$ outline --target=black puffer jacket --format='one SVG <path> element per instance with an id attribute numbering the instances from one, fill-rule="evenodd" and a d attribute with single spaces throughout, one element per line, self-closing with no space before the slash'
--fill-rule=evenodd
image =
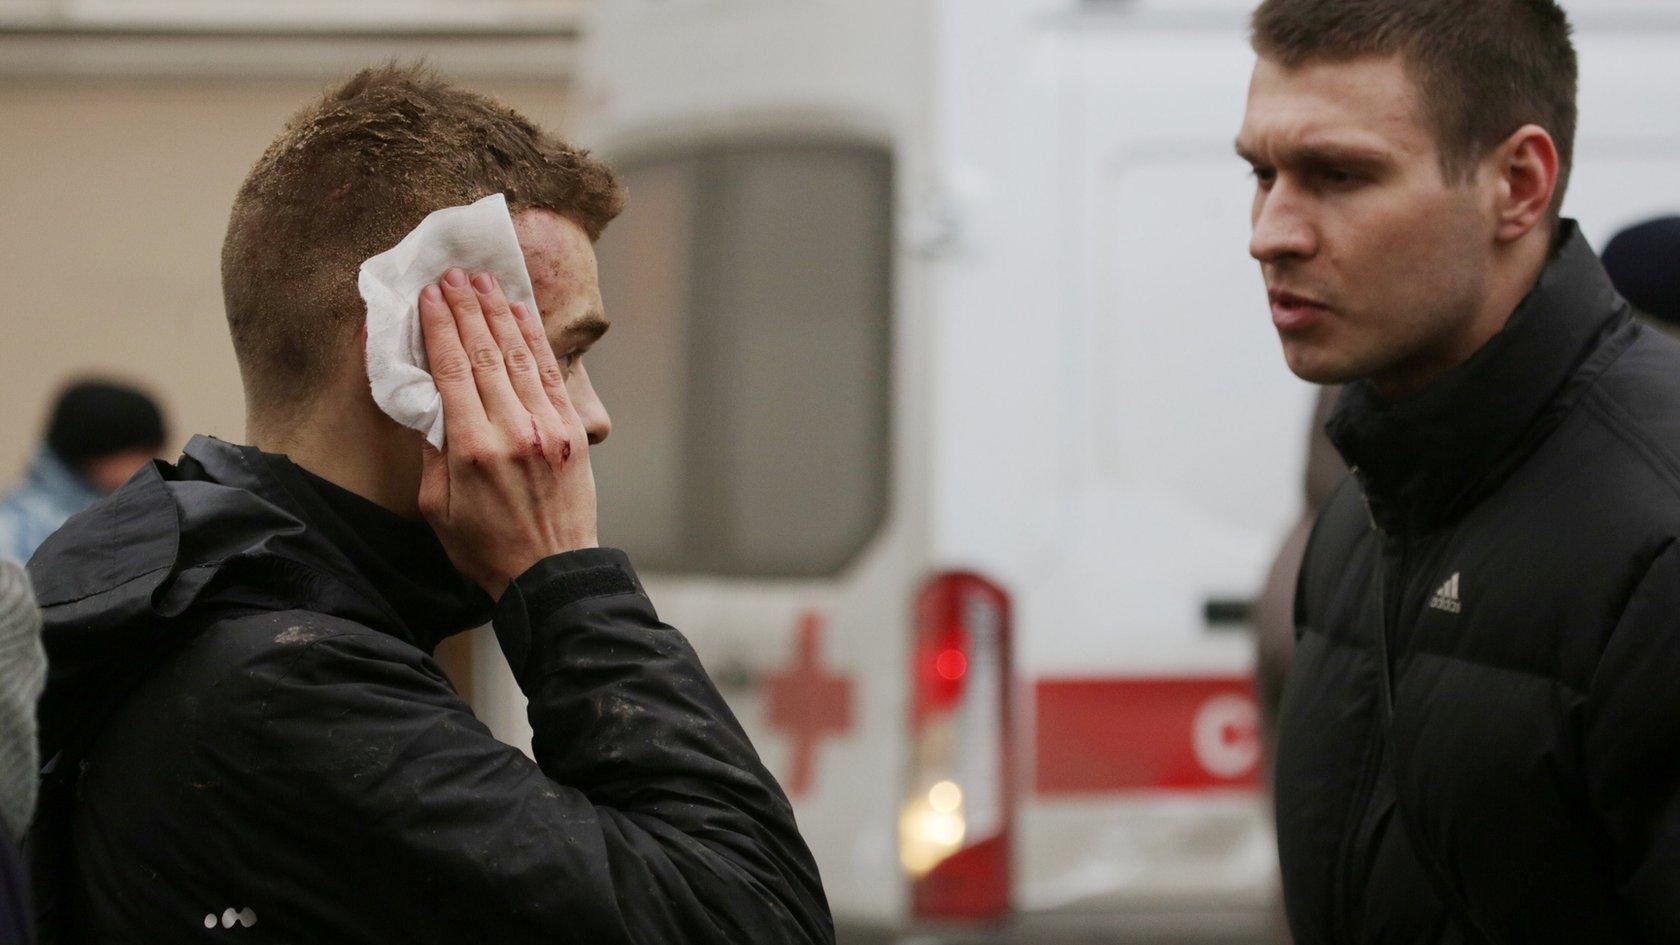
<path id="1" fill-rule="evenodd" d="M 494 610 L 495 631 L 529 703 L 536 762 L 492 738 L 428 656 L 438 639 L 491 617 L 489 600 L 454 570 L 431 533 L 258 450 L 196 438 L 176 468 L 158 463 L 54 535 L 29 564 L 47 620 L 51 676 L 42 709 L 43 757 L 56 757 L 32 843 L 53 910 L 44 928 L 70 941 L 310 943 L 820 943 L 834 938 L 818 876 L 787 803 L 679 632 L 660 623 L 622 552 L 579 551 L 546 559 L 517 580 Z"/>
<path id="2" fill-rule="evenodd" d="M 1411 399 L 1385 407 L 1363 383 L 1349 387 L 1329 430 L 1357 473 L 1331 499 L 1311 540 L 1297 598 L 1298 648 L 1285 695 L 1277 776 L 1277 819 L 1288 910 L 1299 945 L 1335 943 L 1680 943 L 1680 492 L 1680 344 L 1633 321 L 1574 224 L 1567 224 L 1560 250 L 1507 327 L 1470 361 Z"/>

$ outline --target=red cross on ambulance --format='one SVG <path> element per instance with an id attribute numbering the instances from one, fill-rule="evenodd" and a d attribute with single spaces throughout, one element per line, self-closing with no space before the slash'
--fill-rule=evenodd
<path id="1" fill-rule="evenodd" d="M 788 736 L 790 765 L 781 782 L 791 797 L 808 794 L 815 781 L 817 754 L 822 738 L 850 734 L 853 725 L 852 702 L 852 682 L 849 677 L 827 671 L 821 666 L 821 647 L 824 625 L 823 617 L 815 611 L 807 611 L 800 616 L 791 665 L 769 675 L 765 680 L 768 723 L 770 728 Z"/>

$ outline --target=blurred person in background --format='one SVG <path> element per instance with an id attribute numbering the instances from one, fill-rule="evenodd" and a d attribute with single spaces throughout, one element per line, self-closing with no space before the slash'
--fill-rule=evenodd
<path id="1" fill-rule="evenodd" d="M 1258 699 L 1265 775 L 1269 785 L 1276 756 L 1277 726 L 1283 691 L 1295 643 L 1294 604 L 1300 567 L 1312 527 L 1324 503 L 1348 471 L 1328 437 L 1326 426 L 1341 390 L 1337 386 L 1320 387 L 1308 431 L 1307 458 L 1303 480 L 1303 511 L 1273 559 L 1255 606 L 1253 618 L 1256 642 L 1256 692 Z M 1289 942 L 1281 895 L 1274 903 L 1275 941 Z"/>
<path id="2" fill-rule="evenodd" d="M 1327 426 L 1341 388 L 1329 385 L 1319 390 L 1308 436 L 1307 459 L 1303 483 L 1304 510 L 1271 563 L 1255 610 L 1256 656 L 1256 681 L 1261 713 L 1262 732 L 1268 771 L 1275 752 L 1277 717 L 1295 639 L 1294 600 L 1300 565 L 1310 531 L 1323 505 L 1348 470 L 1328 437 Z"/>
<path id="3" fill-rule="evenodd" d="M 680 632 L 660 622 L 624 552 L 598 547 L 591 448 L 607 439 L 611 423 L 581 360 L 607 329 L 593 245 L 623 198 L 611 170 L 501 104 L 410 68 L 368 69 L 297 114 L 251 171 L 235 200 L 222 252 L 223 295 L 246 398 L 248 446 L 195 436 L 175 465 L 158 463 L 52 536 L 31 561 L 52 668 L 41 710 L 42 752 L 49 760 L 33 842 L 43 930 L 94 941 L 195 941 L 215 930 L 247 942 L 831 943 L 834 935 L 820 880 L 787 801 Z M 503 193 L 541 312 L 510 303 L 490 275 L 449 268 L 418 295 L 425 350 L 444 407 L 442 451 L 382 412 L 371 395 L 358 269 L 436 211 Z M 496 739 L 461 699 L 430 655 L 440 640 L 489 621 L 528 704 L 534 759 Z"/>
<path id="4" fill-rule="evenodd" d="M 55 399 L 44 439 L 22 481 L 0 498 L 0 556 L 25 563 L 45 539 L 72 515 L 115 491 L 146 463 L 160 455 L 168 437 L 162 410 L 149 395 L 131 386 L 99 380 L 84 380 L 72 383 Z"/>
<path id="5" fill-rule="evenodd" d="M 1331 494 L 1307 544 L 1295 610 L 1297 641 L 1282 703 L 1275 775 L 1276 818 L 1287 913 L 1297 944 L 1680 942 L 1680 470 L 1680 343 L 1634 318 L 1574 221 L 1561 218 L 1577 119 L 1578 65 L 1565 12 L 1550 0 L 1264 0 L 1253 17 L 1256 66 L 1237 148 L 1256 173 L 1251 254 L 1260 262 L 1287 365 L 1306 381 L 1346 384 L 1328 431 L 1355 473 Z"/>
<path id="6" fill-rule="evenodd" d="M 1603 263 L 1616 289 L 1640 314 L 1671 333 L 1680 332 L 1680 217 L 1670 216 L 1647 221 L 1622 230 L 1609 241 L 1602 255 Z"/>
<path id="7" fill-rule="evenodd" d="M 30 903 L 27 872 L 18 845 L 32 819 L 37 789 L 37 754 L 36 703 L 45 678 L 45 657 L 41 641 L 41 619 L 22 565 L 0 559 L 0 945 L 30 942 Z"/>

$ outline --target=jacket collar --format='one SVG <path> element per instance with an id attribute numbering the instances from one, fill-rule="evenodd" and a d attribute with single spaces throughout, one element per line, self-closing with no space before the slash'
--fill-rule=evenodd
<path id="1" fill-rule="evenodd" d="M 330 495 L 286 458 L 204 437 L 194 437 L 175 466 L 154 461 L 112 495 L 79 512 L 45 542 L 27 565 L 44 621 L 43 640 L 49 656 L 49 683 L 39 711 L 43 757 L 52 757 L 74 733 L 101 722 L 101 706 L 122 695 L 162 651 L 199 632 L 207 619 L 232 611 L 305 610 L 351 620 L 430 652 L 444 636 L 488 622 L 493 606 L 487 595 L 455 570 L 430 530 L 350 493 Z"/>
<path id="2" fill-rule="evenodd" d="M 304 527 L 276 549 L 278 556 L 308 568 L 310 579 L 303 582 L 301 604 L 361 622 L 430 652 L 447 636 L 488 622 L 493 603 L 484 592 L 454 568 L 432 530 L 422 522 L 407 520 L 374 503 L 312 476 L 284 456 L 197 435 L 188 445 L 183 456 L 198 466 L 196 472 L 221 485 L 242 489 L 290 515 Z M 284 569 L 256 568 L 247 574 L 264 583 L 284 579 Z"/>
<path id="3" fill-rule="evenodd" d="M 1347 386 L 1326 431 L 1359 478 L 1369 501 L 1373 521 L 1387 533 L 1432 531 L 1457 520 L 1500 482 L 1553 430 L 1595 377 L 1626 345 L 1626 337 L 1607 345 L 1609 337 L 1629 324 L 1631 316 L 1575 222 L 1563 221 L 1559 248 L 1534 288 L 1499 333 L 1467 361 L 1415 395 L 1395 403 L 1385 403 L 1365 380 Z"/>

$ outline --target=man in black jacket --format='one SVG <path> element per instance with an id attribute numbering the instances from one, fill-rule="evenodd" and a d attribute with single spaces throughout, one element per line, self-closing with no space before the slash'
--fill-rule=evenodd
<path id="1" fill-rule="evenodd" d="M 1296 595 L 1297 650 L 1284 697 L 1277 767 L 1277 822 L 1288 912 L 1297 943 L 1611 943 L 1680 941 L 1680 463 L 1680 345 L 1634 321 L 1574 224 L 1558 217 L 1575 125 L 1576 62 L 1564 13 L 1549 0 L 1266 0 L 1254 15 L 1257 64 L 1238 148 L 1257 173 L 1252 253 L 1261 263 L 1287 363 L 1306 380 L 1348 384 L 1328 431 L 1355 472 L 1331 496 L 1310 540 Z"/>
<path id="2" fill-rule="evenodd" d="M 834 937 L 817 872 L 784 797 L 679 633 L 659 622 L 624 553 L 598 547 L 590 446 L 607 437 L 608 418 L 579 359 L 605 328 L 592 243 L 621 202 L 610 171 L 500 105 L 410 70 L 370 70 L 297 116 L 253 170 L 236 201 L 223 254 L 228 314 L 245 385 L 252 447 L 196 437 L 176 465 L 155 464 L 51 538 L 30 564 L 46 617 L 51 676 L 41 718 L 48 771 L 34 843 L 50 941 L 150 942 L 826 943 Z M 512 304 L 488 275 L 450 270 L 419 299 L 427 353 L 444 405 L 446 441 L 441 453 L 377 410 L 363 368 L 358 262 L 392 245 L 431 210 L 506 193 L 542 314 Z M 440 639 L 489 620 L 529 703 L 535 761 L 493 739 L 428 655 Z"/>

